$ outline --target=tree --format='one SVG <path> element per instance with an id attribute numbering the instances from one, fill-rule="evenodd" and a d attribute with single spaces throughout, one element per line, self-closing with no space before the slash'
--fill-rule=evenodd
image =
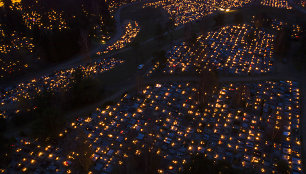
<path id="1" fill-rule="evenodd" d="M 167 59 L 166 52 L 165 50 L 161 50 L 161 51 L 155 53 L 155 59 L 152 61 L 157 62 L 159 62 L 160 67 L 159 65 L 160 70 L 164 69 L 164 68 L 166 65 L 168 60 Z"/>
<path id="2" fill-rule="evenodd" d="M 71 89 L 67 94 L 66 98 L 68 99 L 66 102 L 68 107 L 77 107 L 82 105 L 91 103 L 96 101 L 99 100 L 103 93 L 103 88 L 101 83 L 99 80 L 91 78 L 84 78 L 86 79 L 82 79 L 79 83 L 75 83 L 73 84 Z"/>
<path id="3" fill-rule="evenodd" d="M 108 8 L 109 6 L 106 2 L 106 0 L 99 0 L 99 6 L 101 9 L 102 15 L 104 20 L 103 22 L 107 25 L 105 26 L 110 26 L 112 25 L 112 21 L 110 13 Z"/>
<path id="4" fill-rule="evenodd" d="M 158 55 L 158 61 L 159 59 L 160 63 L 164 64 L 167 63 L 166 51 L 164 50 L 162 50 L 159 52 L 158 53 L 157 57 Z"/>
<path id="5" fill-rule="evenodd" d="M 76 164 L 81 167 L 81 170 L 85 172 L 88 172 L 90 168 L 93 164 L 93 162 L 91 158 L 94 152 L 91 145 L 88 140 L 84 132 L 80 132 L 75 142 L 77 142 L 76 150 L 75 150 L 79 155 L 76 159 Z"/>
<path id="6" fill-rule="evenodd" d="M 167 28 L 169 32 L 174 30 L 175 26 L 175 20 L 171 18 L 170 18 L 167 23 Z"/>
<path id="7" fill-rule="evenodd" d="M 290 47 L 290 32 L 288 28 L 285 28 L 283 29 L 278 33 L 276 38 L 275 41 L 275 52 L 280 58 L 286 56 Z"/>
<path id="8" fill-rule="evenodd" d="M 244 100 L 249 97 L 249 91 L 247 87 L 247 86 L 242 85 L 240 86 L 235 90 L 233 95 L 232 98 L 232 102 L 231 102 L 233 107 L 235 108 L 244 107 L 245 105 L 245 104 Z"/>
<path id="9" fill-rule="evenodd" d="M 93 148 L 88 139 L 84 131 L 82 130 L 75 130 L 63 139 L 63 152 L 66 156 L 67 155 L 71 152 L 75 152 L 76 156 L 76 158 L 72 161 L 72 165 L 74 169 L 80 173 L 88 173 L 89 170 L 93 164 L 92 157 L 94 153 L 94 152 Z"/>
<path id="10" fill-rule="evenodd" d="M 80 33 L 79 29 L 70 29 L 72 30 L 61 31 L 57 31 L 47 32 L 41 31 L 39 32 L 44 32 L 44 37 L 35 39 L 37 45 L 40 45 L 40 48 L 43 54 L 45 59 L 52 62 L 57 62 L 65 60 L 75 55 L 80 52 L 81 48 L 80 43 L 79 45 L 80 37 Z"/>
<path id="11" fill-rule="evenodd" d="M 276 168 L 278 172 L 278 173 L 283 174 L 290 174 L 291 172 L 291 170 L 290 170 L 288 162 L 283 159 L 279 159 L 277 162 L 277 168 Z"/>
<path id="12" fill-rule="evenodd" d="M 191 33 L 190 36 L 187 41 L 187 44 L 191 46 L 194 46 L 198 44 L 197 40 L 197 36 L 196 33 Z"/>
<path id="13" fill-rule="evenodd" d="M 204 172 L 213 174 L 217 173 L 217 170 L 215 168 L 213 161 L 208 159 L 209 158 L 205 158 L 204 155 L 193 155 L 190 160 L 191 161 L 186 164 L 185 165 L 182 174 L 202 174 L 206 173 Z"/>
<path id="14" fill-rule="evenodd" d="M 79 84 L 79 82 L 80 84 L 83 78 L 84 78 L 84 74 L 83 70 L 79 67 L 77 68 L 75 68 L 77 69 L 73 72 L 71 78 L 72 76 L 73 85 L 75 85 L 75 86 Z"/>
<path id="15" fill-rule="evenodd" d="M 0 132 L 4 132 L 6 130 L 7 126 L 7 120 L 1 117 L 0 118 Z"/>
<path id="16" fill-rule="evenodd" d="M 191 23 L 187 23 L 184 27 L 184 40 L 187 40 L 191 38 L 192 37 L 191 33 L 192 35 L 192 24 Z"/>
<path id="17" fill-rule="evenodd" d="M 183 167 L 183 171 L 180 173 L 183 174 L 207 174 L 205 173 L 214 174 L 218 174 L 222 173 L 227 174 L 241 174 L 246 172 L 244 171 L 249 171 L 249 173 L 256 173 L 251 170 L 245 170 L 234 169 L 229 161 L 223 160 L 217 160 L 215 163 L 214 161 L 207 158 L 202 154 L 194 154 L 196 155 L 192 155 L 192 156 L 188 163 L 186 163 Z"/>
<path id="18" fill-rule="evenodd" d="M 209 99 L 213 96 L 214 92 L 218 85 L 218 79 L 217 74 L 211 71 L 205 70 L 201 72 L 200 77 L 200 81 L 198 85 L 198 89 L 199 93 L 198 98 L 199 107 L 201 111 L 204 111 L 204 109 L 207 105 L 209 101 Z"/>
<path id="19" fill-rule="evenodd" d="M 120 167 L 115 169 L 112 173 L 113 174 L 145 174 L 153 174 L 157 173 L 157 170 L 163 165 L 163 161 L 161 156 L 159 156 L 151 151 L 147 150 L 142 150 L 141 154 L 139 155 L 134 154 L 136 153 L 132 153 L 136 151 L 134 150 L 129 150 L 132 152 L 129 154 L 129 158 L 126 160 L 124 165 Z"/>
<path id="20" fill-rule="evenodd" d="M 38 46 L 39 53 L 40 57 L 52 62 L 58 62 L 69 58 L 83 51 L 87 55 L 90 45 L 88 37 L 90 33 L 95 31 L 95 26 L 100 25 L 99 29 L 103 30 L 103 32 L 108 33 L 115 26 L 108 9 L 108 4 L 106 4 L 105 0 L 65 0 L 67 1 L 55 0 L 51 1 L 47 0 L 35 1 L 27 0 L 23 0 L 22 5 L 29 8 L 24 8 L 23 11 L 27 12 L 28 9 L 36 11 L 42 15 L 41 20 L 43 24 L 50 24 L 49 19 L 46 14 L 52 10 L 62 14 L 63 19 L 65 20 L 69 29 L 65 30 L 60 30 L 56 27 L 51 31 L 35 26 L 30 30 L 25 27 L 21 14 L 17 11 L 13 11 L 8 8 L 8 14 L 5 21 L 11 29 L 23 31 L 26 29 L 29 35 L 34 38 L 34 44 Z M 9 3 L 10 3 L 10 0 L 5 0 Z"/>
<path id="21" fill-rule="evenodd" d="M 16 143 L 15 142 L 15 140 L 13 141 L 9 139 L 8 139 L 4 136 L 2 132 L 0 134 L 0 157 L 1 155 L 0 162 L 0 168 L 6 168 L 9 164 L 11 160 L 12 159 L 10 159 L 12 155 L 9 155 L 12 153 L 12 149 L 10 148 L 10 144 Z"/>
<path id="22" fill-rule="evenodd" d="M 85 61 L 90 62 L 91 60 L 89 53 L 89 39 L 88 41 L 89 35 L 89 31 L 84 29 L 81 29 L 80 32 L 80 40 L 79 40 L 81 51 L 85 56 Z"/>
<path id="23" fill-rule="evenodd" d="M 255 29 L 251 29 L 248 33 L 246 37 L 246 42 L 247 40 L 248 44 L 251 44 L 252 43 L 255 38 L 256 40 L 257 35 L 256 37 L 256 30 Z"/>
<path id="24" fill-rule="evenodd" d="M 2 1 L 4 4 L 4 10 L 6 14 L 7 16 L 7 14 L 10 10 L 10 8 L 8 8 L 12 5 L 12 1 L 10 0 L 2 0 Z"/>
<path id="25" fill-rule="evenodd" d="M 49 137 L 53 139 L 54 138 L 56 138 L 59 132 L 64 126 L 64 122 L 61 111 L 59 108 L 53 107 L 47 107 L 40 109 L 41 110 L 37 113 L 37 120 L 35 124 L 32 129 L 34 135 L 35 135 L 41 138 L 45 138 Z"/>
<path id="26" fill-rule="evenodd" d="M 17 126 L 25 124 L 31 122 L 31 130 L 34 136 L 41 138 L 50 137 L 48 136 L 55 137 L 57 134 L 58 130 L 62 128 L 64 122 L 63 122 L 62 118 L 61 103 L 58 103 L 59 99 L 50 91 L 45 88 L 42 92 L 34 96 L 31 100 L 27 99 L 23 100 L 26 104 L 21 104 L 24 110 L 29 108 L 33 109 L 29 112 L 28 111 L 20 113 L 22 115 L 18 117 L 14 117 L 13 121 Z"/>
<path id="27" fill-rule="evenodd" d="M 218 162 L 217 160 L 216 166 L 215 164 L 217 171 L 218 169 L 218 173 L 234 174 L 238 173 L 238 171 L 232 168 L 231 162 L 230 164 L 228 161 L 224 160 L 219 160 Z"/>
<path id="28" fill-rule="evenodd" d="M 143 76 L 139 73 L 138 72 L 136 77 L 137 89 L 140 94 L 144 88 L 144 81 Z"/>

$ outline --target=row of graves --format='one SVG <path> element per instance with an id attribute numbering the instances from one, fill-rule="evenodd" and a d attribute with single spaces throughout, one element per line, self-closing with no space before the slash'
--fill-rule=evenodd
<path id="1" fill-rule="evenodd" d="M 204 70 L 215 70 L 220 73 L 226 74 L 243 75 L 268 73 L 272 71 L 273 67 L 273 57 L 275 36 L 261 29 L 257 29 L 252 25 L 244 24 L 242 25 L 238 25 L 226 26 L 216 31 L 209 32 L 205 35 L 201 35 L 196 38 L 196 40 L 182 42 L 175 45 L 168 52 L 166 56 L 167 60 L 166 66 L 159 68 L 155 68 L 159 66 L 160 62 L 157 63 L 153 69 L 148 72 L 148 75 L 152 75 L 155 71 L 159 70 L 163 73 L 169 74 L 185 72 L 201 72 Z"/>
<path id="2" fill-rule="evenodd" d="M 107 46 L 105 50 L 98 51 L 97 54 L 97 55 L 106 54 L 112 51 L 117 50 L 124 48 L 134 40 L 139 33 L 140 32 L 140 28 L 139 24 L 135 21 L 130 21 L 125 25 L 124 30 L 124 32 L 120 39 L 108 46 Z"/>
<path id="3" fill-rule="evenodd" d="M 180 26 L 190 22 L 196 21 L 206 16 L 218 11 L 224 11 L 228 12 L 230 8 L 231 9 L 244 7 L 250 4 L 254 1 L 250 0 L 243 0 L 239 1 L 235 0 L 224 1 L 214 0 L 198 0 L 194 1 L 188 0 L 157 0 L 159 1 L 149 2 L 144 4 L 142 8 L 151 7 L 158 8 L 162 8 L 169 14 L 171 19 L 174 21 L 174 25 L 176 26 Z"/>
<path id="4" fill-rule="evenodd" d="M 178 173 L 194 154 L 200 154 L 213 161 L 226 160 L 237 169 L 249 168 L 259 173 L 277 173 L 279 161 L 284 159 L 292 173 L 303 173 L 301 168 L 300 95 L 297 82 L 289 81 L 266 81 L 258 83 L 224 84 L 214 88 L 211 96 L 203 98 L 198 85 L 194 83 L 179 83 L 150 85 L 137 94 L 127 94 L 116 104 L 97 109 L 91 116 L 85 119 L 80 118 L 75 121 L 65 130 L 59 134 L 59 139 L 56 144 L 44 146 L 35 141 L 19 137 L 19 142 L 14 145 L 15 152 L 11 163 L 7 169 L 2 169 L 3 173 L 29 172 L 34 173 L 46 172 L 53 173 L 75 173 L 83 152 L 73 151 L 74 148 L 63 148 L 64 144 L 71 138 L 76 145 L 78 140 L 88 142 L 91 152 L 90 156 L 93 163 L 89 173 L 109 173 L 125 166 L 129 165 L 129 161 L 133 161 L 133 155 L 140 156 L 148 151 L 155 154 L 161 160 L 156 172 L 160 173 Z"/>
<path id="5" fill-rule="evenodd" d="M 32 98 L 44 90 L 54 91 L 56 92 L 62 89 L 66 90 L 71 87 L 71 83 L 73 82 L 73 77 L 77 70 L 81 70 L 83 78 L 92 77 L 110 70 L 123 63 L 124 61 L 120 59 L 112 58 L 105 58 L 100 60 L 99 60 L 75 67 L 59 70 L 45 76 L 25 82 L 19 84 L 15 86 L 5 88 L 0 91 L 0 102 L 2 107 L 18 102 L 21 98 L 26 99 L 30 99 Z M 10 115 L 4 110 L 0 112 L 4 115 Z"/>

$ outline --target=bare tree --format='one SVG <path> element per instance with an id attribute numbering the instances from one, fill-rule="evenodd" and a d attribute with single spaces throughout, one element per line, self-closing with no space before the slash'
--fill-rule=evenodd
<path id="1" fill-rule="evenodd" d="M 80 47 L 82 51 L 85 56 L 85 61 L 90 62 L 91 60 L 89 53 L 89 45 L 88 40 L 89 34 L 88 30 L 82 29 L 81 28 L 80 35 Z"/>
<path id="2" fill-rule="evenodd" d="M 249 99 L 250 94 L 249 89 L 246 85 L 242 85 L 238 87 L 237 87 L 232 97 L 232 105 L 234 108 L 243 107 L 245 106 L 245 101 L 248 97 Z"/>
<path id="3" fill-rule="evenodd" d="M 64 140 L 64 146 L 63 144 L 64 150 L 64 154 L 65 152 L 67 156 L 67 153 L 73 151 L 75 156 L 75 157 L 72 164 L 74 169 L 80 173 L 88 173 L 89 170 L 93 164 L 93 162 L 91 158 L 93 153 L 94 153 L 92 146 L 89 141 L 84 131 L 80 130 L 68 134 L 70 136 L 66 136 Z"/>
<path id="4" fill-rule="evenodd" d="M 218 84 L 218 78 L 216 73 L 211 71 L 205 70 L 201 72 L 200 77 L 200 81 L 198 85 L 198 92 L 199 90 L 198 97 L 198 101 L 201 112 L 207 106 L 209 101 L 212 97 L 217 88 Z"/>

